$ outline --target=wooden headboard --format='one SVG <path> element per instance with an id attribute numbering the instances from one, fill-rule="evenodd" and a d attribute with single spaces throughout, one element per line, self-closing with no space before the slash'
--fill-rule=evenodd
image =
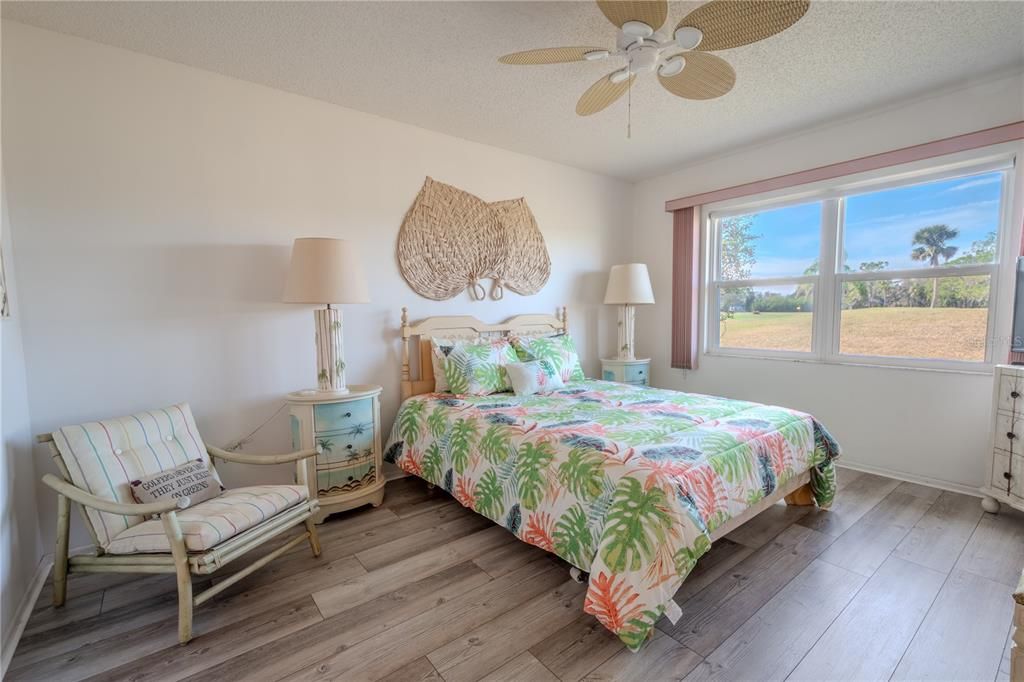
<path id="1" fill-rule="evenodd" d="M 537 336 L 567 331 L 567 312 L 564 306 L 558 310 L 558 316 L 543 314 L 526 314 L 514 316 L 499 324 L 486 324 L 471 316 L 438 316 L 426 318 L 415 324 L 409 324 L 407 308 L 403 307 L 401 316 L 402 358 L 401 391 L 403 401 L 412 396 L 433 392 L 435 386 L 431 353 L 431 337 L 435 336 L 452 339 L 468 340 L 515 335 L 528 336 Z M 415 352 L 418 359 L 418 378 L 413 379 L 411 375 L 410 359 L 414 337 L 418 339 Z"/>

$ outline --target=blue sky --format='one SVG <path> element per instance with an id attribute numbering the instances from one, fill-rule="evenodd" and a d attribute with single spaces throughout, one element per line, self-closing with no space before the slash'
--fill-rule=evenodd
<path id="1" fill-rule="evenodd" d="M 921 263 L 911 260 L 912 235 L 919 228 L 934 224 L 946 224 L 961 232 L 950 244 L 960 247 L 960 254 L 998 227 L 1002 173 L 993 172 L 984 174 L 916 185 L 848 197 L 846 201 L 845 246 L 848 265 L 855 271 L 863 261 L 889 261 L 888 269 L 920 267 Z M 752 269 L 751 278 L 797 276 L 818 259 L 821 203 L 813 203 L 756 213 L 751 232 L 762 237 L 755 242 L 757 262 Z"/>

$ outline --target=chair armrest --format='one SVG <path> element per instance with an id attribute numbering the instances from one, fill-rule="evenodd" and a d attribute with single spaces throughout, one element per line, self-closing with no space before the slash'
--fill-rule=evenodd
<path id="1" fill-rule="evenodd" d="M 314 448 L 278 455 L 249 455 L 226 451 L 216 447 L 207 445 L 207 452 L 212 457 L 235 463 L 254 465 L 271 465 L 294 462 L 318 455 L 319 450 Z"/>
<path id="2" fill-rule="evenodd" d="M 95 496 L 51 474 L 45 474 L 42 478 L 42 482 L 59 493 L 85 506 L 109 513 L 131 516 L 147 516 L 166 513 L 172 511 L 186 509 L 190 504 L 189 498 L 181 498 L 159 502 L 140 504 L 124 504 L 110 501 Z"/>
<path id="3" fill-rule="evenodd" d="M 1018 584 L 1017 588 L 1014 593 L 1014 598 L 1017 604 L 1024 606 L 1024 574 L 1022 574 L 1021 578 Z"/>

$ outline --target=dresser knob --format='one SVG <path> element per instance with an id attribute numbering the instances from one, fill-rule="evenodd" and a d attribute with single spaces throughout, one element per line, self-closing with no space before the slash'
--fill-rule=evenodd
<path id="1" fill-rule="evenodd" d="M 1015 391 L 1011 391 L 1010 396 L 1013 399 L 1017 399 L 1020 397 L 1020 393 L 1018 391 L 1014 390 Z"/>
<path id="2" fill-rule="evenodd" d="M 1016 438 L 1016 436 L 1012 431 L 1006 433 L 1006 437 L 1011 440 L 1012 440 Z"/>
<path id="3" fill-rule="evenodd" d="M 347 480 L 350 481 L 350 482 L 354 480 L 354 477 L 349 475 Z"/>
<path id="4" fill-rule="evenodd" d="M 1004 472 L 1003 477 L 1007 480 L 1011 480 L 1012 478 L 1012 474 L 1009 472 Z"/>
<path id="5" fill-rule="evenodd" d="M 351 412 L 346 412 L 344 416 L 347 418 L 351 418 L 352 414 Z"/>
<path id="6" fill-rule="evenodd" d="M 352 444 L 348 444 L 347 446 L 346 444 L 346 449 L 350 450 L 354 447 L 353 446 Z"/>

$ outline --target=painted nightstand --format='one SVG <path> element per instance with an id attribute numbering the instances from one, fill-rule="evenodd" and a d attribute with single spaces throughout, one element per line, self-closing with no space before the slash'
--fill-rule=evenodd
<path id="1" fill-rule="evenodd" d="M 348 394 L 326 394 L 315 390 L 294 392 L 287 395 L 290 412 L 291 432 L 294 449 L 318 448 L 322 451 L 316 458 L 307 460 L 310 494 L 320 499 L 320 511 L 313 520 L 320 524 L 330 514 L 368 504 L 379 505 L 383 501 L 385 480 L 382 471 L 382 454 L 379 398 L 382 387 L 367 385 L 350 385 Z"/>
<path id="2" fill-rule="evenodd" d="M 645 386 L 649 386 L 649 371 L 650 359 L 621 360 L 617 359 L 602 359 L 602 380 Z"/>

